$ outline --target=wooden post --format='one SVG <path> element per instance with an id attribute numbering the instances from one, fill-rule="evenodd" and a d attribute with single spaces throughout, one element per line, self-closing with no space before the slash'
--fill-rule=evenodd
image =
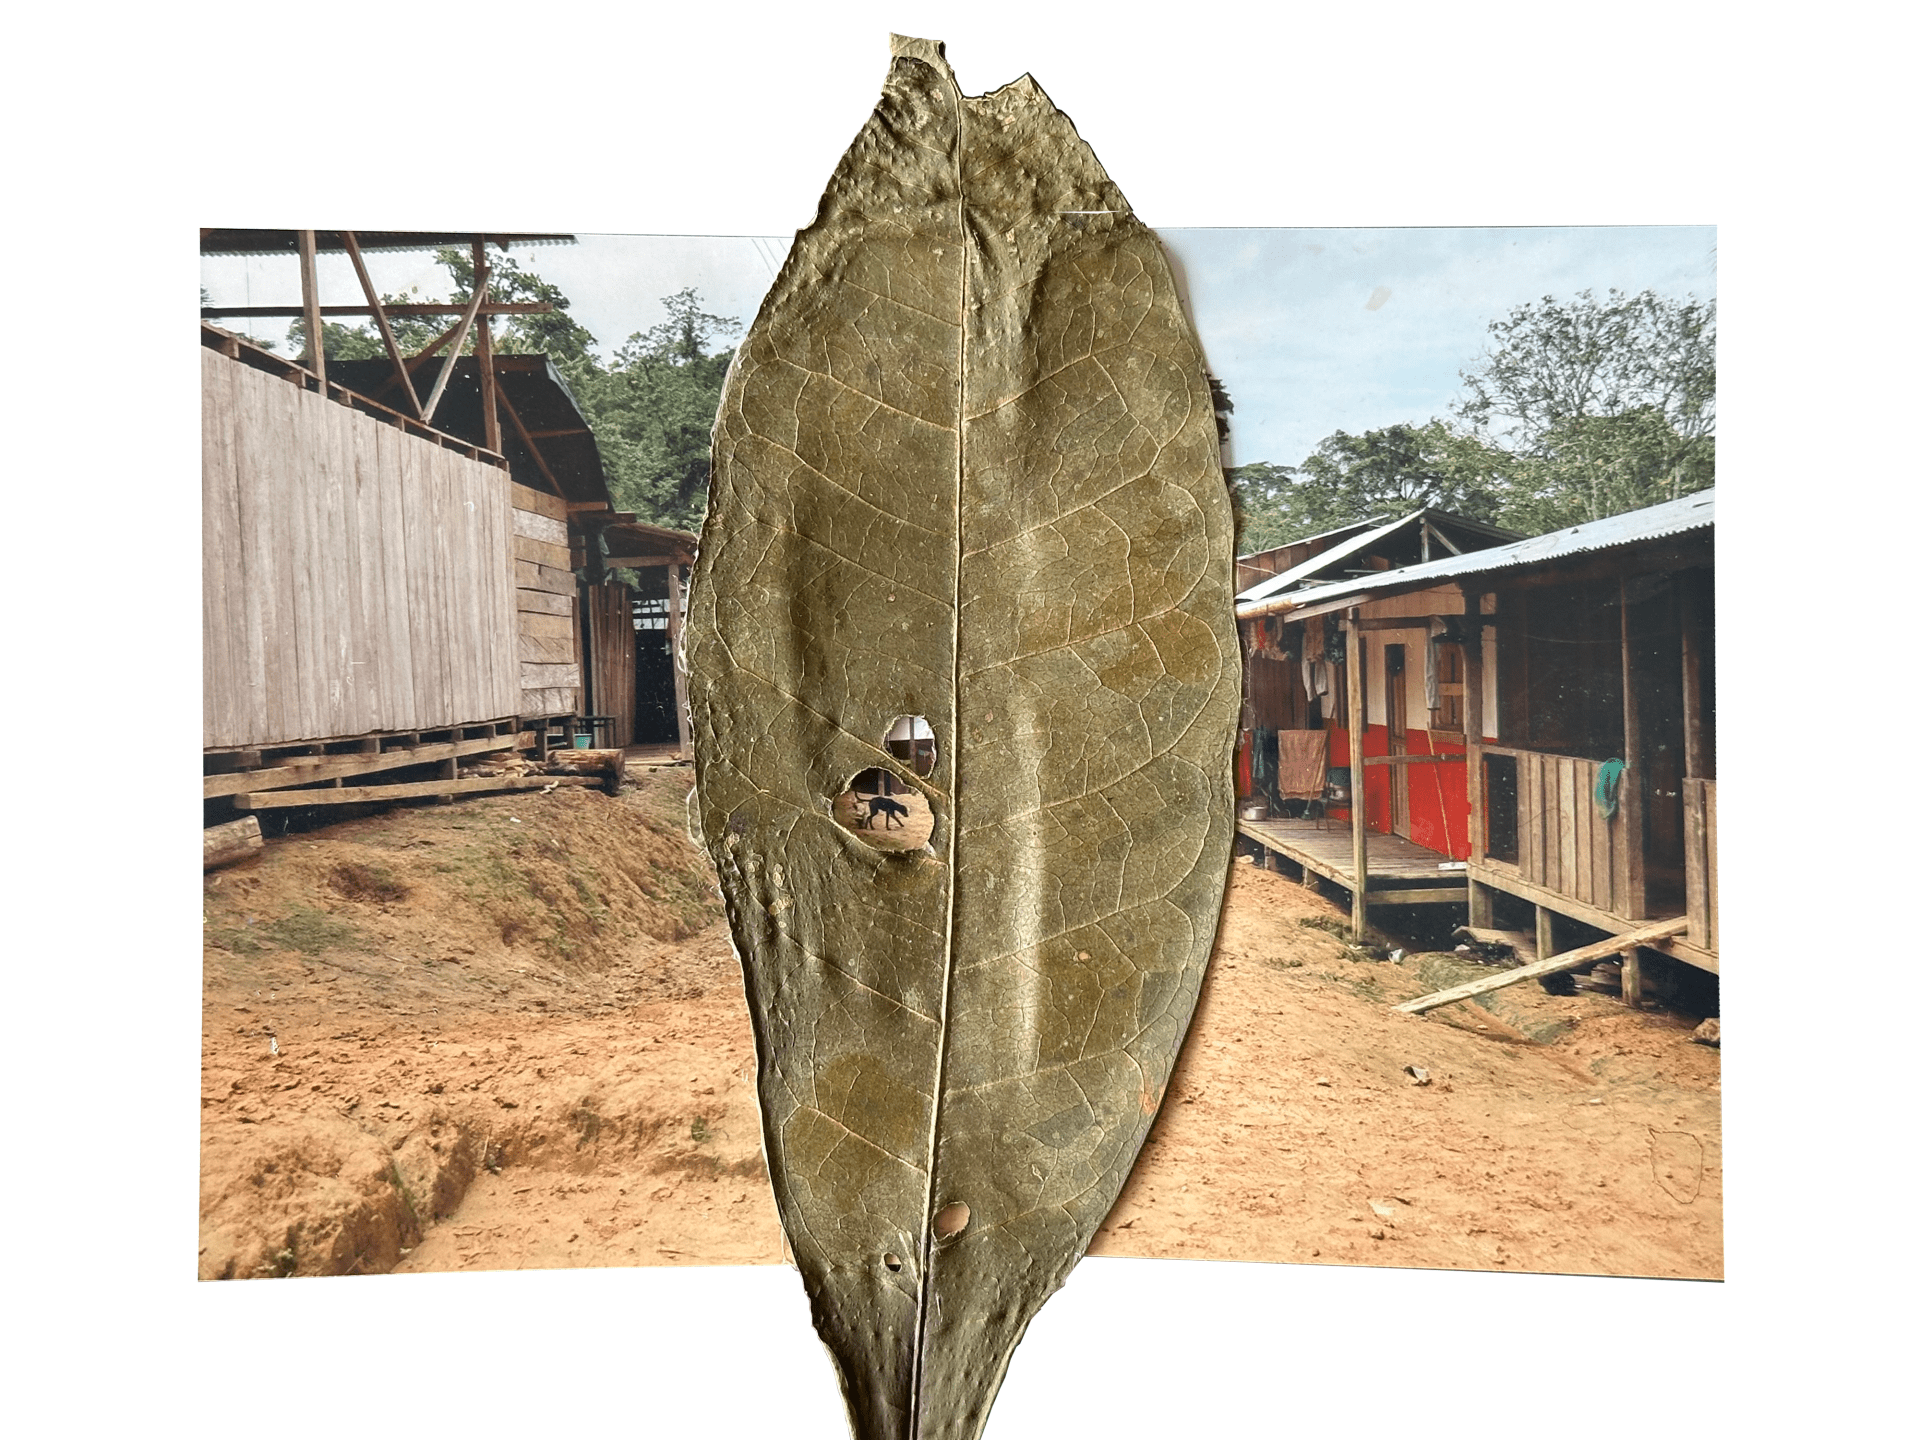
<path id="1" fill-rule="evenodd" d="M 1679 578 L 1679 624 L 1681 636 L 1682 680 L 1682 711 L 1685 765 L 1684 775 L 1689 778 L 1707 778 L 1707 766 L 1702 693 L 1701 608 L 1697 602 L 1697 590 L 1701 575 L 1697 571 L 1683 573 Z"/>
<path id="2" fill-rule="evenodd" d="M 1536 904 L 1536 936 L 1535 940 L 1536 958 L 1542 960 L 1547 959 L 1557 953 L 1557 947 L 1555 939 L 1555 913 L 1545 906 Z"/>
<path id="3" fill-rule="evenodd" d="M 448 355 L 442 363 L 431 391 L 423 406 L 423 420 L 430 424 L 462 351 L 468 334 L 486 297 L 486 286 L 477 279 L 473 294 L 450 338 Z"/>
<path id="4" fill-rule="evenodd" d="M 1366 899 L 1367 877 L 1366 805 L 1364 755 L 1364 735 L 1366 724 L 1364 676 L 1365 653 L 1363 637 L 1358 625 L 1358 606 L 1347 611 L 1344 623 L 1346 632 L 1346 667 L 1351 803 L 1350 807 L 1353 856 L 1352 931 L 1355 942 L 1364 942 L 1367 922 Z"/>
<path id="5" fill-rule="evenodd" d="M 485 448 L 498 454 L 501 448 L 501 435 L 490 321 L 490 316 L 482 313 L 477 320 L 476 341 L 476 356 L 480 373 L 480 388 Z M 490 271 L 487 263 L 485 236 L 479 236 L 473 241 L 472 252 L 476 290 L 484 293 L 490 279 Z"/>
<path id="6" fill-rule="evenodd" d="M 1465 595 L 1465 622 L 1463 640 L 1463 729 L 1467 759 L 1468 833 L 1470 863 L 1483 863 L 1486 858 L 1486 836 L 1484 754 L 1484 665 L 1480 619 L 1480 595 L 1470 590 Z M 1487 887 L 1469 877 L 1468 886 L 1468 925 L 1478 927 L 1492 927 L 1491 895 Z"/>
<path id="7" fill-rule="evenodd" d="M 681 649 L 683 592 L 679 575 L 680 565 L 677 560 L 666 567 L 668 594 L 668 633 L 671 669 L 674 683 L 675 711 L 679 758 L 687 762 L 693 757 L 689 723 L 687 681 Z"/>
<path id="8" fill-rule="evenodd" d="M 1639 947 L 1628 947 L 1619 953 L 1623 1002 L 1629 1007 L 1638 1010 L 1642 1005 L 1642 977 Z"/>
<path id="9" fill-rule="evenodd" d="M 411 380 L 411 376 L 393 333 L 388 317 L 368 272 L 354 232 L 342 231 L 341 236 L 373 315 L 385 349 L 395 372 L 395 378 L 401 386 L 417 418 L 424 418 L 424 412 Z"/>
<path id="10" fill-rule="evenodd" d="M 1625 840 L 1624 890 L 1617 913 L 1626 918 L 1645 918 L 1647 911 L 1645 860 L 1646 841 L 1644 809 L 1641 798 L 1642 782 L 1642 737 L 1639 710 L 1639 700 L 1627 581 L 1622 575 L 1617 588 L 1620 616 L 1623 717 L 1623 759 L 1626 767 L 1620 783 L 1617 818 Z"/>
<path id="11" fill-rule="evenodd" d="M 321 313 L 318 294 L 316 248 L 316 231 L 304 229 L 298 232 L 300 277 L 302 292 L 303 317 L 307 336 L 306 367 L 315 374 L 320 383 L 320 392 L 324 397 L 326 382 Z"/>

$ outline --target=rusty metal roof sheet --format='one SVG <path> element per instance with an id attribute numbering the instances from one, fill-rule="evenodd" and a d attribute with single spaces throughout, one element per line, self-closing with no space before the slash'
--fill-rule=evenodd
<path id="1" fill-rule="evenodd" d="M 1371 522 L 1373 527 L 1330 547 L 1293 567 L 1262 580 L 1236 595 L 1237 602 L 1255 602 L 1265 600 L 1297 587 L 1348 558 L 1361 553 L 1424 519 L 1450 530 L 1497 542 L 1514 538 L 1515 532 L 1430 507 L 1423 507 L 1383 523 Z M 1400 573 L 1396 570 L 1382 573 Z"/>
<path id="2" fill-rule="evenodd" d="M 1369 598 L 1415 590 L 1467 576 L 1536 565 L 1572 556 L 1649 542 L 1714 526 L 1714 492 L 1711 488 L 1674 500 L 1503 545 L 1327 585 L 1285 596 L 1272 596 L 1252 597 L 1252 590 L 1241 597 L 1236 609 L 1240 619 L 1312 605 L 1317 608 L 1332 600 Z"/>

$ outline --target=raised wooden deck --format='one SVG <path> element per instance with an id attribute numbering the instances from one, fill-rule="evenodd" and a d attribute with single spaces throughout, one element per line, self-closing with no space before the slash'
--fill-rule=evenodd
<path id="1" fill-rule="evenodd" d="M 1468 878 L 1464 868 L 1439 869 L 1447 857 L 1395 835 L 1369 833 L 1367 840 L 1368 882 L 1366 896 L 1368 905 L 1466 903 Z M 1260 821 L 1236 820 L 1240 835 L 1351 891 L 1355 883 L 1351 831 L 1345 820 L 1322 826 L 1311 820 L 1279 818 Z"/>

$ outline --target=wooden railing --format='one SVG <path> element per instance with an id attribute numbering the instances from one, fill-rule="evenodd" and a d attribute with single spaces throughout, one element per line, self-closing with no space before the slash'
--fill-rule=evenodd
<path id="1" fill-rule="evenodd" d="M 1517 771 L 1517 869 L 1522 879 L 1610 914 L 1629 918 L 1645 915 L 1644 882 L 1633 884 L 1639 856 L 1630 854 L 1631 808 L 1623 804 L 1610 819 L 1603 815 L 1593 795 L 1602 763 L 1588 759 L 1488 745 L 1482 753 L 1512 756 Z"/>
<path id="2" fill-rule="evenodd" d="M 1717 906 L 1718 902 L 1717 865 L 1716 782 L 1712 779 L 1690 778 L 1682 780 L 1687 910 L 1689 926 L 1686 938 L 1689 945 L 1718 954 Z"/>

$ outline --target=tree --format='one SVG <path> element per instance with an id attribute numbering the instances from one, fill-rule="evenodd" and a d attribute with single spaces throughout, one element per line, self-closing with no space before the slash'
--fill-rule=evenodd
<path id="1" fill-rule="evenodd" d="M 1435 419 L 1424 426 L 1398 424 L 1353 435 L 1341 430 L 1322 441 L 1299 467 L 1251 464 L 1229 471 L 1241 528 L 1240 553 L 1251 553 L 1376 516 L 1398 516 L 1426 506 L 1490 522 L 1498 514 L 1508 457 Z"/>
<path id="2" fill-rule="evenodd" d="M 733 356 L 731 350 L 708 349 L 741 329 L 738 319 L 705 313 L 697 290 L 689 288 L 662 299 L 668 318 L 646 331 L 633 334 L 619 349 L 611 366 L 586 378 L 578 392 L 596 432 L 617 507 L 632 511 L 652 523 L 672 528 L 697 529 L 704 518 L 711 457 L 711 437 L 723 384 Z"/>
<path id="3" fill-rule="evenodd" d="M 1488 349 L 1461 374 L 1466 393 L 1455 409 L 1480 445 L 1512 455 L 1501 519 L 1533 533 L 1616 514 L 1714 484 L 1716 304 L 1610 290 L 1603 300 L 1588 289 L 1564 303 L 1549 296 L 1490 323 Z"/>
<path id="4" fill-rule="evenodd" d="M 742 328 L 738 319 L 706 313 L 697 290 L 689 288 L 663 298 L 666 320 L 627 339 L 609 366 L 596 357 L 596 338 L 569 314 L 571 302 L 558 287 L 503 255 L 490 257 L 489 299 L 499 302 L 546 302 L 554 308 L 548 313 L 494 317 L 492 342 L 497 353 L 543 353 L 555 363 L 593 430 L 616 508 L 636 513 L 643 521 L 671 528 L 697 529 L 704 518 L 712 432 L 722 385 L 733 354 L 713 347 Z M 372 326 L 351 327 L 323 321 L 323 342 L 328 356 L 343 359 L 377 358 L 386 351 Z M 449 327 L 449 318 L 396 316 L 390 322 L 402 351 L 416 354 Z M 450 305 L 465 305 L 473 293 L 474 269 L 469 251 L 444 247 L 435 257 L 451 279 Z M 407 303 L 419 296 L 382 295 L 384 304 Z M 294 322 L 294 345 L 305 346 L 303 324 Z M 470 333 L 462 352 L 471 354 L 475 341 Z"/>

